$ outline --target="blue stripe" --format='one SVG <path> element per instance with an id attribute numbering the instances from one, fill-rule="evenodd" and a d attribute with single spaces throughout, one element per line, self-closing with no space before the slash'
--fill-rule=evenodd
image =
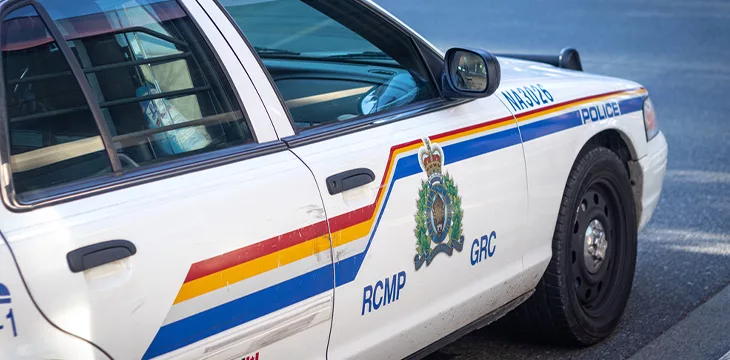
<path id="1" fill-rule="evenodd" d="M 318 269 L 221 305 L 164 326 L 160 329 L 142 359 L 149 359 L 183 347 L 286 307 L 332 289 L 333 285 L 332 266 L 328 265 Z"/>
<path id="2" fill-rule="evenodd" d="M 147 359 L 164 354 L 294 304 L 332 289 L 332 267 L 328 265 L 281 283 L 164 326 L 158 332 L 143 358 Z M 444 146 L 443 150 L 446 164 L 451 164 L 511 146 L 520 144 L 520 130 L 523 142 L 581 125 L 580 111 L 573 111 L 522 126 L 508 129 Z M 398 159 L 382 205 L 365 249 L 362 253 L 338 261 L 334 265 L 336 287 L 352 282 L 356 278 L 371 244 L 385 210 L 395 181 L 422 172 L 416 153 Z M 643 109 L 643 97 L 619 101 L 622 115 Z"/>
<path id="3" fill-rule="evenodd" d="M 580 110 L 567 113 L 528 124 L 520 126 L 522 137 L 525 142 L 564 130 L 582 125 L 582 121 L 580 115 Z"/>
<path id="4" fill-rule="evenodd" d="M 0 298 L 0 304 L 4 304 L 11 303 L 11 298 L 9 297 L 5 298 Z"/>
<path id="5" fill-rule="evenodd" d="M 622 115 L 623 115 L 637 111 L 643 111 L 643 103 L 646 96 L 642 96 L 619 101 L 619 107 Z"/>

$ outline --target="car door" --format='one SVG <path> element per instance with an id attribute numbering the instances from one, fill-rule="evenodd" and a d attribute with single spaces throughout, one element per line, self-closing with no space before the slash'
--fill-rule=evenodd
<path id="1" fill-rule="evenodd" d="M 333 277 L 330 243 L 324 209 L 314 177 L 304 164 L 278 139 L 267 112 L 239 61 L 203 10 L 194 1 L 142 0 L 103 3 L 91 0 L 42 0 L 0 7 L 4 92 L 0 92 L 2 157 L 4 206 L 0 210 L 0 228 L 15 256 L 30 294 L 48 321 L 64 331 L 93 343 L 113 359 L 169 357 L 190 358 L 286 358 L 292 353 L 303 359 L 324 358 L 331 324 Z M 22 356 L 24 336 L 35 336 L 20 318 L 13 318 L 18 333 L 17 356 Z"/>
<path id="2" fill-rule="evenodd" d="M 443 59 L 384 15 L 357 1 L 220 1 L 220 10 L 212 1 L 201 0 L 251 75 L 261 68 L 267 73 L 251 76 L 260 94 L 281 94 L 281 100 L 264 101 L 270 113 L 290 115 L 291 121 L 274 121 L 278 133 L 286 142 L 314 173 L 325 205 L 334 250 L 336 297 L 328 358 L 402 358 L 464 326 L 529 290 L 521 283 L 522 251 L 526 233 L 520 223 L 526 212 L 526 174 L 519 132 L 512 116 L 496 96 L 469 102 L 442 99 L 428 63 L 443 66 Z"/>

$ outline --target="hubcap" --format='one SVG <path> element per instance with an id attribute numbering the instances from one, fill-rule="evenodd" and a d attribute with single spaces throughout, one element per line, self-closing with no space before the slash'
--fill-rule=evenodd
<path id="1" fill-rule="evenodd" d="M 616 231 L 622 231 L 623 224 L 615 202 L 616 196 L 611 187 L 604 183 L 598 182 L 589 187 L 581 197 L 577 207 L 573 225 L 570 257 L 572 278 L 576 295 L 583 310 L 590 314 L 599 312 L 611 297 L 614 275 L 617 271 L 617 261 L 615 254 L 622 249 L 621 243 L 616 240 Z"/>
<path id="2" fill-rule="evenodd" d="M 595 274 L 600 268 L 606 255 L 608 244 L 603 224 L 597 219 L 593 219 L 587 226 L 584 237 L 585 241 L 584 246 L 584 262 L 587 269 L 591 274 Z"/>

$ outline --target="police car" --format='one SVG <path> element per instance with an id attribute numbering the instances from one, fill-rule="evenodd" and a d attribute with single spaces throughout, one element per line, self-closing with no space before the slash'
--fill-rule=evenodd
<path id="1" fill-rule="evenodd" d="M 3 205 L 0 210 L 0 359 L 131 359 L 391 359 L 422 356 L 465 333 L 502 317 L 545 339 L 579 345 L 598 343 L 617 326 L 631 290 L 637 251 L 637 233 L 649 221 L 658 201 L 666 168 L 667 148 L 646 89 L 632 81 L 585 74 L 576 51 L 567 48 L 560 56 L 496 55 L 477 49 L 454 48 L 443 53 L 373 2 L 362 0 L 4 0 L 0 2 L 0 150 Z"/>

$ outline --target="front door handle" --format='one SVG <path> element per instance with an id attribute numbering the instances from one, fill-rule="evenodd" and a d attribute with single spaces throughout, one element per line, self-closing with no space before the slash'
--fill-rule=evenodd
<path id="1" fill-rule="evenodd" d="M 327 187 L 329 194 L 333 195 L 352 189 L 365 185 L 375 180 L 375 174 L 370 169 L 364 168 L 355 169 L 346 171 L 331 176 L 326 179 Z"/>
<path id="2" fill-rule="evenodd" d="M 72 251 L 67 254 L 67 259 L 70 270 L 75 273 L 80 272 L 95 267 L 126 258 L 136 254 L 136 247 L 132 242 L 125 240 L 112 240 L 86 246 Z"/>

